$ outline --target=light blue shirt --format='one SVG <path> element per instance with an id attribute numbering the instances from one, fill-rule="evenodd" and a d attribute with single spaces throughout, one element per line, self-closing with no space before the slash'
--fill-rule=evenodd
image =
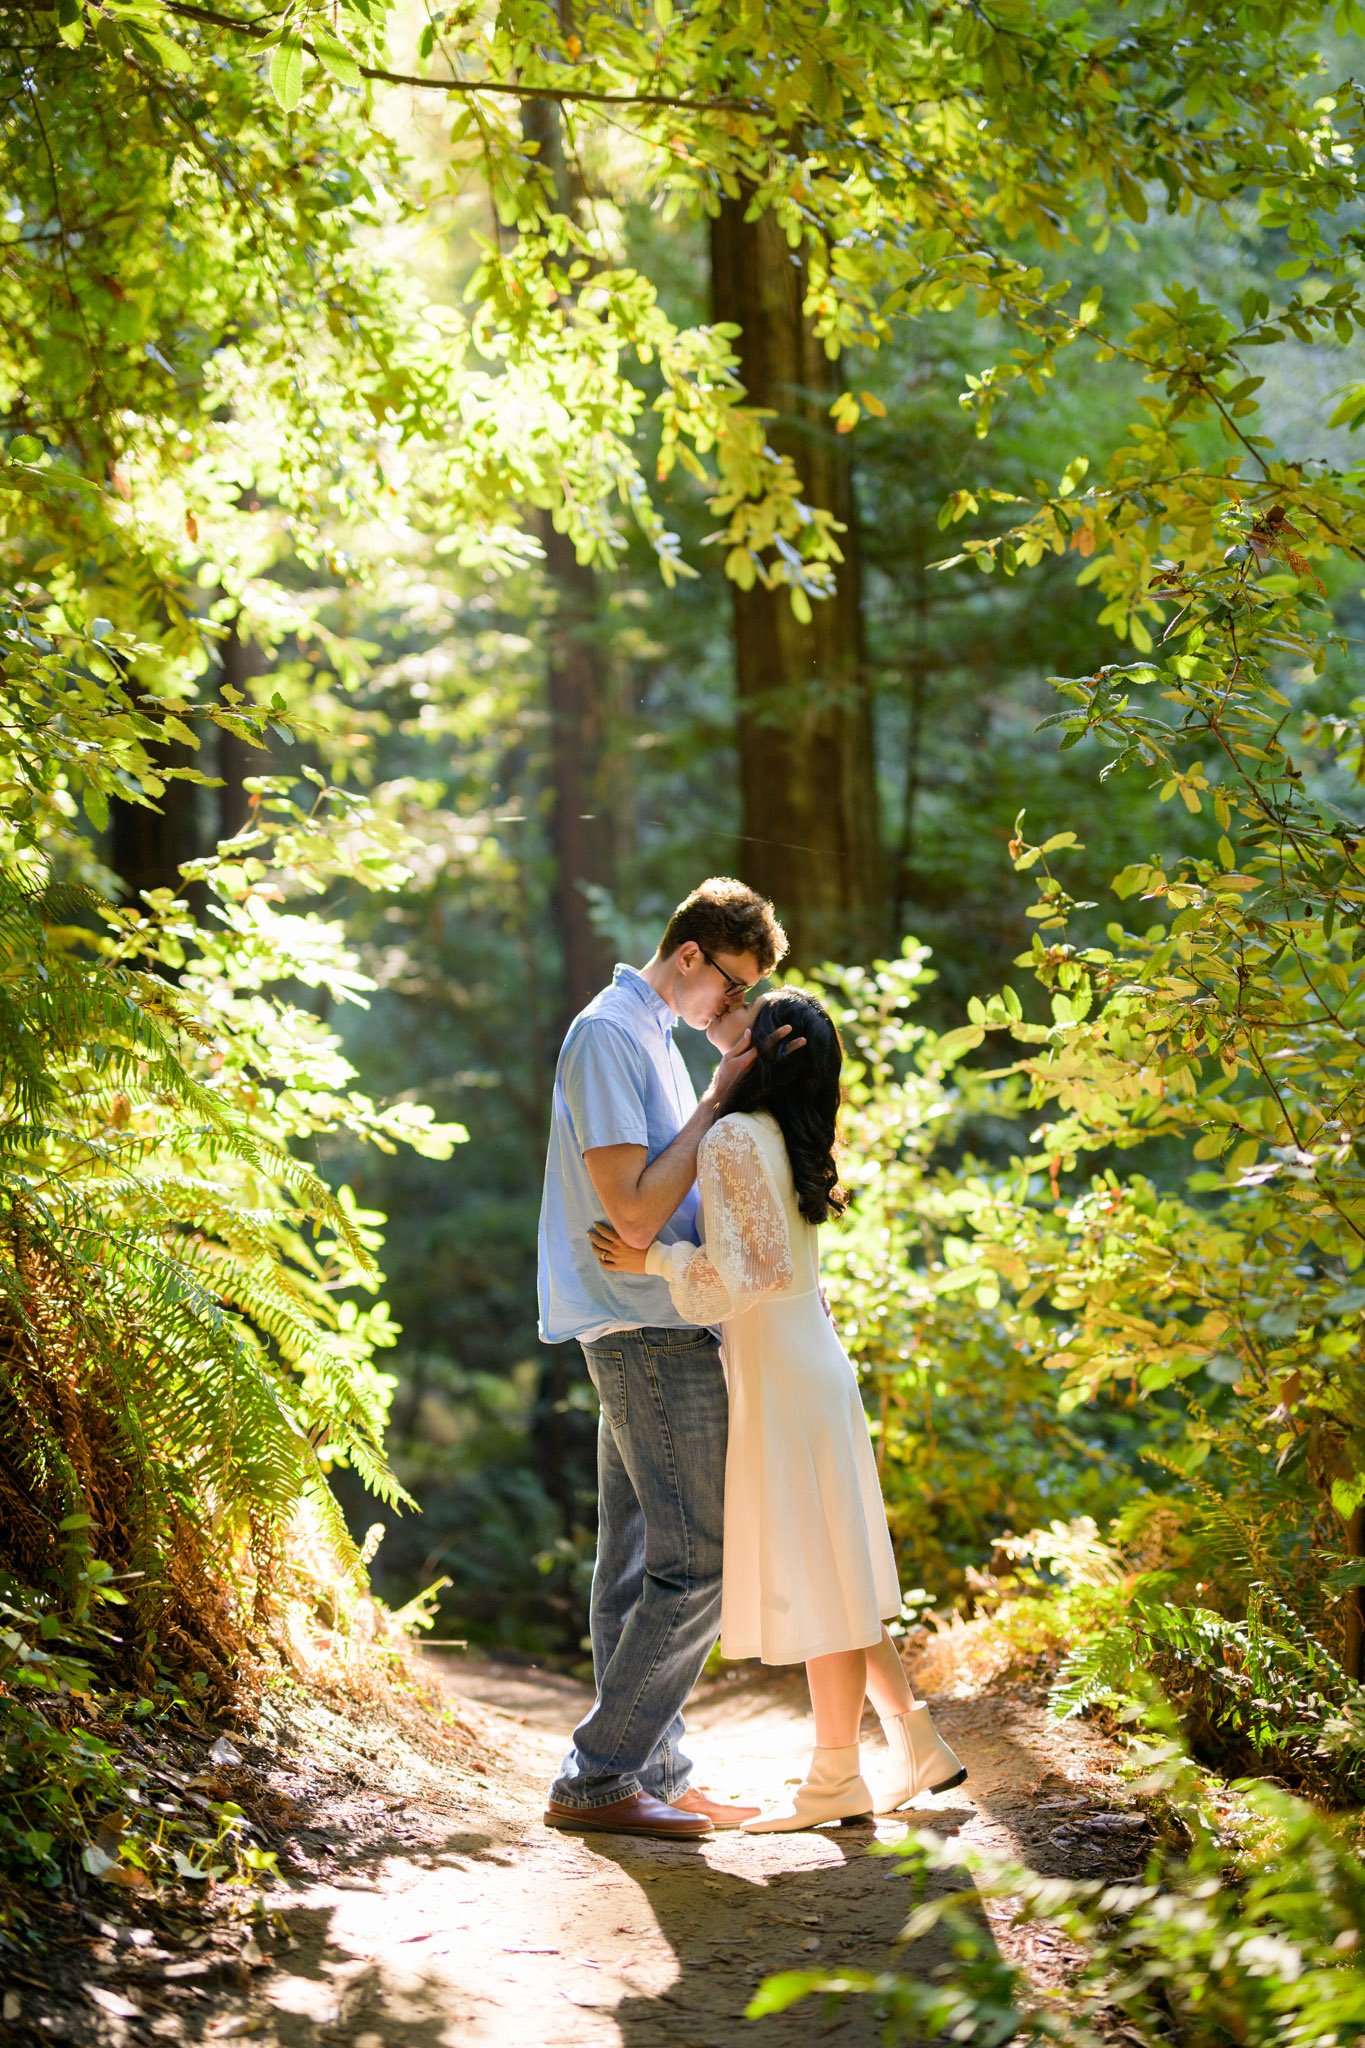
<path id="1" fill-rule="evenodd" d="M 611 982 L 570 1025 L 558 1062 L 539 1231 L 538 1279 L 541 1339 L 547 1343 L 598 1337 L 612 1330 L 650 1326 L 685 1327 L 664 1280 L 650 1275 L 614 1274 L 597 1262 L 587 1232 L 604 1215 L 582 1155 L 592 1148 L 623 1144 L 644 1146 L 649 1161 L 665 1151 L 696 1107 L 696 1093 L 672 1037 L 673 1012 L 636 969 L 618 964 Z M 661 1242 L 697 1242 L 695 1185 L 658 1235 Z"/>

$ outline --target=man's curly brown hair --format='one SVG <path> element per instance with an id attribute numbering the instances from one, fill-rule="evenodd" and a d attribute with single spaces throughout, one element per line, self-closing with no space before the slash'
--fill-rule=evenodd
<path id="1" fill-rule="evenodd" d="M 710 877 L 695 888 L 673 911 L 659 946 L 660 957 L 669 957 L 690 940 L 708 953 L 752 954 L 764 975 L 770 973 L 786 954 L 789 942 L 770 902 L 743 883 L 730 877 Z"/>

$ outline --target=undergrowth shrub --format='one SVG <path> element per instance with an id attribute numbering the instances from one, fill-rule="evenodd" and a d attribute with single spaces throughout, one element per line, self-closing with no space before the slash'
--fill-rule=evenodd
<path id="1" fill-rule="evenodd" d="M 1197 1759 L 1231 1774 L 1264 1773 L 1322 1801 L 1346 1805 L 1365 1796 L 1365 1694 L 1303 1620 L 1314 1609 L 1311 1593 L 1292 1604 L 1277 1577 L 1245 1581 L 1247 1570 L 1274 1562 L 1270 1550 L 1256 1541 L 1255 1502 L 1226 1503 L 1210 1489 L 1207 1497 L 1150 1502 L 1119 1517 L 1107 1542 L 1087 1517 L 1001 1540 L 996 1547 L 1010 1572 L 987 1582 L 994 1594 L 979 1630 L 996 1656 L 993 1671 L 1048 1667 L 1052 1711 L 1062 1718 L 1097 1710 L 1120 1716 L 1153 1678 L 1181 1717 L 1184 1735 Z M 1198 1531 L 1211 1524 L 1241 1530 L 1244 1539 L 1226 1549 L 1199 1547 Z M 1193 1540 L 1203 1576 L 1190 1585 L 1185 1551 Z"/>
<path id="2" fill-rule="evenodd" d="M 1184 1751 L 1171 1710 L 1149 1692 L 1142 1709 L 1143 1738 L 1135 1747 L 1136 1789 L 1160 1801 L 1182 1831 L 1185 1849 L 1154 1851 L 1141 1883 L 1044 1877 L 1016 1862 L 921 1831 L 873 1851 L 895 1858 L 914 1887 L 904 1966 L 882 1972 L 800 1971 L 769 1977 L 747 2009 L 752 2019 L 785 2011 L 802 1999 L 820 1995 L 833 2009 L 854 1996 L 874 2003 L 888 2044 L 952 2041 L 966 2048 L 1003 2048 L 1003 2043 L 1054 2043 L 1059 2048 L 1105 2048 L 1117 2039 L 1148 2048 L 1356 2048 L 1365 2028 L 1365 1975 L 1359 1965 L 1365 1915 L 1365 1861 L 1344 1826 L 1275 1785 L 1249 1782 L 1222 1796 Z M 1024 1965 L 996 1946 L 991 1923 L 1014 1930 L 1043 1926 L 1065 1939 L 1071 1958 L 1065 1990 L 1048 1998 L 1032 1988 Z M 938 1937 L 928 1954 L 914 1945 L 929 1935 Z"/>
<path id="3" fill-rule="evenodd" d="M 1176 1441 L 1179 1419 L 1156 1406 L 1140 1412 L 1113 1398 L 1061 1419 L 1044 1333 L 1010 1314 L 999 1275 L 978 1265 L 969 1239 L 970 1219 L 993 1200 L 1008 1201 L 1014 1180 L 1002 1160 L 1023 1108 L 1025 1089 L 1018 1077 L 986 1075 L 968 1063 L 973 1032 L 936 1032 L 915 1016 L 923 989 L 935 978 L 927 948 L 908 938 L 899 957 L 864 968 L 823 968 L 813 984 L 836 1018 L 845 1048 L 841 1175 L 854 1197 L 846 1216 L 822 1235 L 821 1262 L 832 1313 L 862 1379 L 902 1581 L 944 1604 L 964 1594 L 974 1568 L 1005 1532 L 1085 1515 L 1107 1523 L 1124 1503 L 1142 1446 Z"/>
<path id="4" fill-rule="evenodd" d="M 236 1825 L 222 1815 L 209 1852 L 200 1829 L 152 1855 L 146 1830 L 120 1828 L 113 1857 L 90 1831 L 114 1786 L 118 1727 L 128 1714 L 202 1714 L 248 1703 L 270 1672 L 296 1663 L 298 1609 L 312 1605 L 324 1630 L 340 1627 L 337 1605 L 362 1600 L 366 1571 L 327 1481 L 344 1464 L 391 1505 L 405 1498 L 384 1459 L 382 1436 L 392 1384 L 376 1360 L 395 1332 L 377 1293 L 379 1224 L 304 1159 L 338 1138 L 447 1156 L 462 1133 L 413 1104 L 376 1105 L 357 1090 L 336 1036 L 296 999 L 301 984 L 362 1001 L 365 982 L 329 920 L 287 905 L 365 855 L 365 828 L 338 790 L 306 818 L 279 781 L 255 785 L 252 826 L 185 875 L 208 894 L 210 916 L 196 923 L 185 902 L 159 890 L 137 911 L 118 909 L 92 888 L 56 881 L 31 857 L 0 875 L 0 1573 L 4 1607 L 0 1654 L 0 1865 L 52 1874 L 64 1853 L 109 1868 L 175 1870 L 175 1853 L 221 1861 Z M 290 1546 L 301 1517 L 312 1525 L 311 1547 Z"/>
<path id="5" fill-rule="evenodd" d="M 1253 1589 L 1244 1618 L 1232 1619 L 1204 1607 L 1187 1607 L 1142 1597 L 1142 1579 L 1112 1618 L 1069 1652 L 1052 1693 L 1054 1709 L 1065 1716 L 1097 1706 L 1125 1705 L 1143 1672 L 1159 1678 L 1182 1711 L 1187 1731 L 1200 1754 L 1234 1768 L 1249 1754 L 1257 1766 L 1323 1798 L 1347 1802 L 1365 1792 L 1365 1689 L 1355 1684 L 1303 1626 L 1293 1609 L 1265 1589 Z"/>

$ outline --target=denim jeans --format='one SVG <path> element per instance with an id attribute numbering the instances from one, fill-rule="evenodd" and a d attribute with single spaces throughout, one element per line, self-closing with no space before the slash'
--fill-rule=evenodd
<path id="1" fill-rule="evenodd" d="M 681 1709 L 719 1632 L 727 1399 L 718 1346 L 707 1330 L 650 1327 L 615 1333 L 582 1348 L 601 1406 L 598 1443 L 599 1533 L 589 1613 L 597 1698 L 578 1728 L 550 1795 L 554 1802 L 586 1809 L 644 1791 L 667 1801 L 687 1787 L 691 1764 L 678 1746 L 685 1731 Z"/>

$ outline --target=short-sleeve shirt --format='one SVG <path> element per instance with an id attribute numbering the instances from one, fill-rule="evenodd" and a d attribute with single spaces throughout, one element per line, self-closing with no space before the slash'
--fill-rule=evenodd
<path id="1" fill-rule="evenodd" d="M 615 1330 L 652 1326 L 685 1327 L 664 1280 L 649 1275 L 615 1274 L 598 1263 L 587 1232 L 604 1214 L 583 1158 L 593 1148 L 624 1144 L 644 1146 L 649 1161 L 667 1149 L 697 1105 L 695 1091 L 672 1036 L 673 1013 L 636 968 L 618 964 L 611 984 L 589 1003 L 570 1026 L 558 1061 L 539 1230 L 538 1267 L 540 1334 L 543 1341 L 592 1340 Z M 660 1242 L 696 1242 L 697 1193 L 694 1187 L 659 1233 Z"/>

